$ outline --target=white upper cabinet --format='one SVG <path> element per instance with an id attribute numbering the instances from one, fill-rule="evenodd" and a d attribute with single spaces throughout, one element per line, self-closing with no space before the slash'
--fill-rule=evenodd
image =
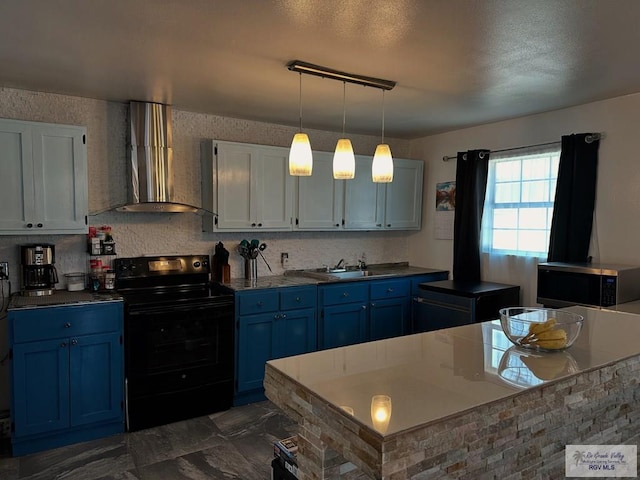
<path id="1" fill-rule="evenodd" d="M 393 181 L 386 184 L 385 214 L 384 219 L 384 228 L 398 230 L 420 230 L 421 226 L 423 183 L 423 173 L 424 165 L 422 161 L 401 159 L 394 159 L 394 174 Z"/>
<path id="2" fill-rule="evenodd" d="M 345 190 L 345 229 L 352 230 L 369 230 L 382 229 L 384 221 L 385 196 L 386 190 L 385 184 L 375 183 L 372 180 L 372 157 L 358 155 L 356 158 L 356 174 L 354 179 L 346 181 Z"/>
<path id="3" fill-rule="evenodd" d="M 394 181 L 387 184 L 373 182 L 371 176 L 372 156 L 356 155 L 356 176 L 350 180 L 333 180 L 333 153 L 315 151 L 312 176 L 291 177 L 288 172 L 288 160 L 289 148 L 219 141 L 207 141 L 202 144 L 202 187 L 204 208 L 218 214 L 203 216 L 203 231 L 277 231 L 298 230 L 305 231 L 366 230 L 419 230 L 421 226 L 423 175 L 423 161 L 394 158 Z"/>
<path id="4" fill-rule="evenodd" d="M 82 127 L 0 119 L 0 168 L 3 185 L 0 189 L 0 234 L 64 234 L 87 233 L 88 198 L 87 182 L 86 128 Z"/>
<path id="5" fill-rule="evenodd" d="M 268 231 L 291 230 L 293 181 L 288 172 L 288 148 L 226 142 L 213 142 L 203 144 L 203 201 L 205 208 L 217 214 L 217 223 L 215 217 L 205 216 L 203 220 L 204 230 L 233 231 L 246 231 L 259 230 Z"/>
<path id="6" fill-rule="evenodd" d="M 323 231 L 341 229 L 343 221 L 344 189 L 344 180 L 333 180 L 333 153 L 327 152 L 313 152 L 313 168 L 311 176 L 298 176 L 298 190 L 295 228 L 299 230 L 319 230 Z"/>
<path id="7" fill-rule="evenodd" d="M 423 182 L 423 162 L 418 160 L 394 159 L 394 174 L 393 181 L 389 183 L 373 183 L 371 175 L 372 157 L 356 156 L 356 175 L 354 179 L 346 181 L 345 208 L 345 228 L 351 230 L 374 230 L 378 229 L 397 230 L 419 230 L 421 226 L 422 194 Z"/>

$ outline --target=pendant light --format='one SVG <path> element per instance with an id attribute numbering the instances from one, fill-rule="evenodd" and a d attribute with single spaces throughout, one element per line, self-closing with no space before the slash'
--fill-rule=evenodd
<path id="1" fill-rule="evenodd" d="M 299 92 L 299 133 L 295 134 L 291 144 L 289 155 L 289 173 L 293 176 L 308 176 L 312 175 L 313 160 L 311 147 L 307 134 L 302 133 L 302 74 L 300 71 Z"/>
<path id="2" fill-rule="evenodd" d="M 382 136 L 381 143 L 376 148 L 372 165 L 372 181 L 378 183 L 388 183 L 393 181 L 393 162 L 391 152 L 389 145 L 384 143 L 384 90 L 382 90 Z"/>
<path id="3" fill-rule="evenodd" d="M 355 175 L 355 158 L 352 145 L 349 139 L 345 137 L 346 111 L 346 82 L 343 82 L 343 125 L 342 138 L 339 139 L 337 143 L 333 159 L 333 175 L 334 179 L 353 179 Z"/>

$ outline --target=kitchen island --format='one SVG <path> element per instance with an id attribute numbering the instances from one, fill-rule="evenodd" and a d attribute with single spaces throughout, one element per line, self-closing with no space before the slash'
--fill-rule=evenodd
<path id="1" fill-rule="evenodd" d="M 576 343 L 566 351 L 543 354 L 516 348 L 504 336 L 497 320 L 268 361 L 264 384 L 267 397 L 299 423 L 298 463 L 300 480 L 352 478 L 396 479 L 427 478 L 506 478 L 518 472 L 525 478 L 564 478 L 566 444 L 635 444 L 640 438 L 640 316 L 621 312 L 574 307 L 570 308 L 585 316 L 585 325 Z M 385 395 L 389 405 L 372 405 L 373 397 Z"/>

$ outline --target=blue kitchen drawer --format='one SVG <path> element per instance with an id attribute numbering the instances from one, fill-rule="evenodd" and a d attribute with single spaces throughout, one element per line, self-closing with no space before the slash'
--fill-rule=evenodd
<path id="1" fill-rule="evenodd" d="M 123 302 L 108 302 L 110 303 L 89 304 L 18 310 L 9 311 L 12 333 L 12 343 L 19 343 L 83 335 L 121 331 L 123 323 Z"/>
<path id="2" fill-rule="evenodd" d="M 271 289 L 267 290 L 262 290 L 258 292 L 244 292 L 240 294 L 238 298 L 239 302 L 239 315 L 243 315 L 256 314 L 277 311 L 279 308 L 279 295 L 277 290 Z"/>
<path id="3" fill-rule="evenodd" d="M 377 281 L 371 284 L 370 295 L 371 300 L 378 300 L 388 298 L 408 297 L 410 290 L 410 283 L 408 279 L 398 279 L 396 280 Z"/>
<path id="4" fill-rule="evenodd" d="M 317 291 L 316 287 L 304 287 L 300 288 L 285 288 L 280 291 L 280 310 L 288 310 L 306 308 L 315 308 L 316 304 Z"/>
<path id="5" fill-rule="evenodd" d="M 346 282 L 332 285 L 323 286 L 319 287 L 320 291 L 322 305 L 338 305 L 357 302 L 368 302 L 368 296 L 369 282 Z"/>

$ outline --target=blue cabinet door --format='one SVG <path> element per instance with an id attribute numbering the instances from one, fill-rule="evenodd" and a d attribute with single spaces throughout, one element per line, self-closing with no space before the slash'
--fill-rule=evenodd
<path id="1" fill-rule="evenodd" d="M 409 301 L 407 297 L 397 298 L 375 300 L 371 301 L 369 312 L 370 320 L 370 340 L 377 340 L 400 336 L 408 333 L 409 329 Z"/>
<path id="2" fill-rule="evenodd" d="M 70 391 L 71 425 L 76 426 L 89 424 L 97 422 L 121 419 L 123 414 L 122 406 L 123 398 L 123 347 L 118 333 L 106 333 L 108 334 L 88 335 L 70 338 Z"/>
<path id="3" fill-rule="evenodd" d="M 265 363 L 272 358 L 272 353 L 274 349 L 273 338 L 274 318 L 276 314 L 272 313 L 255 315 L 248 315 L 240 317 L 238 323 L 237 391 L 242 392 L 262 388 L 265 368 Z"/>
<path id="4" fill-rule="evenodd" d="M 12 372 L 13 386 L 13 398 L 12 405 L 15 430 L 15 436 L 24 436 L 54 431 L 67 428 L 70 422 L 69 403 L 69 339 L 57 339 L 13 345 L 13 368 Z"/>
<path id="5" fill-rule="evenodd" d="M 349 304 L 325 306 L 322 313 L 318 343 L 320 349 L 334 348 L 363 342 L 367 340 L 367 321 L 368 317 L 366 304 L 360 303 L 353 303 Z"/>
<path id="6" fill-rule="evenodd" d="M 274 335 L 273 341 L 274 349 L 272 358 L 278 358 L 296 355 L 310 352 L 316 350 L 316 334 L 315 309 L 303 309 L 301 310 L 292 310 L 279 313 L 275 316 L 273 333 Z"/>

